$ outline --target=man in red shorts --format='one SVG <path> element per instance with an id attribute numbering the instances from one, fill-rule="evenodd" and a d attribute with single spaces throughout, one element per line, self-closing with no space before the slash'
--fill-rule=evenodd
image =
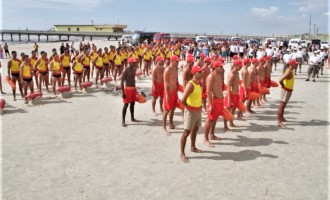
<path id="1" fill-rule="evenodd" d="M 158 56 L 156 59 L 156 65 L 152 72 L 152 94 L 153 98 L 152 103 L 152 109 L 154 114 L 156 115 L 155 106 L 156 102 L 159 96 L 160 111 L 163 113 L 163 106 L 164 88 L 164 76 L 163 78 L 164 70 L 164 59 L 162 56 Z"/>
<path id="2" fill-rule="evenodd" d="M 271 86 L 271 79 L 272 63 L 272 57 L 270 56 L 266 56 L 266 62 L 264 66 L 265 72 L 264 86 L 268 88 L 272 87 Z M 264 95 L 264 101 L 267 102 L 266 95 Z"/>
<path id="3" fill-rule="evenodd" d="M 259 60 L 259 64 L 257 68 L 258 72 L 259 84 L 259 88 L 265 87 L 265 69 L 266 59 L 265 57 L 261 57 Z M 262 95 L 260 94 L 259 102 L 262 103 L 264 102 L 262 101 L 265 97 L 265 95 Z"/>
<path id="4" fill-rule="evenodd" d="M 170 65 L 165 69 L 164 74 L 164 95 L 163 106 L 164 110 L 163 121 L 163 129 L 165 134 L 169 134 L 166 128 L 167 115 L 169 114 L 170 125 L 169 128 L 171 129 L 175 129 L 173 122 L 174 111 L 178 102 L 178 93 L 177 95 L 178 87 L 178 65 L 180 60 L 178 56 L 174 55 L 170 57 Z"/>
<path id="5" fill-rule="evenodd" d="M 221 74 L 223 70 L 223 65 L 224 64 L 219 61 L 215 61 L 212 65 L 212 73 L 209 74 L 206 80 L 207 93 L 208 103 L 208 108 L 207 112 L 208 114 L 207 119 L 205 123 L 204 134 L 204 139 L 203 143 L 209 147 L 214 147 L 214 146 L 209 140 L 209 139 L 214 140 L 220 140 L 220 138 L 214 135 L 215 128 L 218 117 L 223 114 L 223 110 L 224 106 L 223 97 L 222 84 L 223 82 Z"/>
<path id="6" fill-rule="evenodd" d="M 251 61 L 252 65 L 250 71 L 249 69 L 249 73 L 251 88 L 251 92 L 259 93 L 258 76 L 257 66 L 259 65 L 259 60 L 257 58 L 253 58 Z M 247 111 L 250 113 L 255 113 L 255 112 L 251 110 L 252 102 L 258 103 L 259 99 L 255 99 L 257 100 L 248 100 L 246 106 L 247 104 Z"/>
<path id="7" fill-rule="evenodd" d="M 123 72 L 122 71 L 121 80 L 122 96 L 124 104 L 122 111 L 122 126 L 125 127 L 127 126 L 125 122 L 125 119 L 128 106 L 130 104 L 131 121 L 134 122 L 140 122 L 134 118 L 134 109 L 136 98 L 137 93 L 135 85 L 135 77 L 137 66 L 137 60 L 132 57 L 128 59 L 128 61 L 129 67 L 125 68 Z"/>
<path id="8" fill-rule="evenodd" d="M 236 109 L 238 105 L 239 99 L 239 75 L 238 71 L 242 68 L 243 65 L 241 60 L 235 60 L 232 67 L 231 71 L 228 76 L 227 81 L 227 92 L 225 100 L 225 104 L 226 106 L 233 115 L 234 115 Z M 230 125 L 232 127 L 236 127 L 236 125 L 231 120 Z M 229 130 L 228 127 L 225 126 L 225 131 Z M 225 125 L 227 121 L 228 120 L 224 120 Z"/>
<path id="9" fill-rule="evenodd" d="M 244 103 L 247 99 L 250 93 L 251 86 L 251 82 L 248 70 L 248 68 L 251 64 L 251 60 L 248 58 L 246 58 L 242 60 L 244 66 L 241 73 L 242 78 L 242 82 L 240 85 L 240 90 L 239 88 L 240 94 L 240 101 L 242 101 Z M 240 120 L 244 119 L 243 118 L 243 113 L 242 111 L 238 111 L 237 118 Z"/>
<path id="10" fill-rule="evenodd" d="M 210 74 L 210 70 L 209 66 L 211 65 L 211 59 L 209 57 L 205 57 L 204 62 L 205 63 L 203 67 L 204 71 L 203 69 L 202 76 L 202 96 L 203 108 L 204 112 L 207 112 L 206 105 L 207 91 L 206 80 L 209 74 Z"/>

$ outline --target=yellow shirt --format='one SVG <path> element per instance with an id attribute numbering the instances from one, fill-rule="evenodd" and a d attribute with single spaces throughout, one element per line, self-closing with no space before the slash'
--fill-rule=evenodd
<path id="1" fill-rule="evenodd" d="M 284 88 L 292 91 L 294 86 L 294 76 L 293 72 L 291 72 L 292 76 L 292 78 L 290 79 L 285 79 L 283 80 Z"/>
<path id="2" fill-rule="evenodd" d="M 11 65 L 10 70 L 11 68 L 11 73 L 15 73 L 13 74 L 18 73 L 19 73 L 20 69 L 19 64 L 20 66 L 20 64 L 19 60 L 13 60 L 12 58 L 11 63 Z"/>
<path id="3" fill-rule="evenodd" d="M 110 50 L 109 57 L 109 61 L 112 61 L 115 53 L 111 51 Z"/>
<path id="4" fill-rule="evenodd" d="M 30 63 L 33 68 L 34 68 L 35 63 L 37 62 L 38 58 L 35 58 L 31 57 L 30 59 Z M 36 70 L 35 68 L 34 70 Z"/>
<path id="5" fill-rule="evenodd" d="M 192 85 L 193 83 L 194 88 L 193 92 L 189 95 L 186 101 L 188 106 L 189 106 L 193 107 L 198 108 L 202 106 L 202 90 L 200 85 L 199 84 L 195 84 L 192 80 L 190 81 L 189 81 Z"/>
<path id="6" fill-rule="evenodd" d="M 90 58 L 91 57 L 85 56 L 83 61 L 83 65 L 86 67 L 90 67 Z"/>
<path id="7" fill-rule="evenodd" d="M 82 72 L 83 68 L 81 63 L 77 61 L 75 61 L 76 65 L 75 63 L 74 71 L 80 73 Z"/>
<path id="8" fill-rule="evenodd" d="M 150 61 L 152 54 L 150 51 L 147 51 L 144 55 L 144 60 L 149 61 Z"/>
<path id="9" fill-rule="evenodd" d="M 41 59 L 40 60 L 38 67 L 38 70 L 41 72 L 46 72 L 47 71 L 46 64 L 45 60 Z"/>
<path id="10" fill-rule="evenodd" d="M 29 65 L 24 64 L 23 67 L 23 78 L 28 78 L 28 79 L 32 77 L 31 73 L 31 69 Z"/>
<path id="11" fill-rule="evenodd" d="M 60 63 L 54 60 L 52 61 L 53 63 L 52 71 L 54 71 L 52 73 L 56 75 L 59 74 L 60 74 Z"/>
<path id="12" fill-rule="evenodd" d="M 93 62 L 95 59 L 98 55 L 99 54 L 95 51 L 93 51 L 90 55 L 90 56 Z"/>
<path id="13" fill-rule="evenodd" d="M 115 65 L 122 65 L 122 59 L 121 55 L 118 55 L 117 53 L 115 60 L 114 61 Z"/>
<path id="14" fill-rule="evenodd" d="M 101 68 L 103 68 L 103 61 L 102 57 L 98 56 L 96 59 L 95 63 L 96 67 Z"/>
<path id="15" fill-rule="evenodd" d="M 107 65 L 109 62 L 109 53 L 103 53 L 103 58 L 102 56 L 103 60 L 103 64 Z"/>
<path id="16" fill-rule="evenodd" d="M 142 56 L 142 55 L 144 51 L 144 49 L 143 48 L 139 48 L 138 51 L 138 56 Z"/>
<path id="17" fill-rule="evenodd" d="M 70 57 L 65 55 L 64 55 L 62 60 L 62 64 L 63 68 L 69 68 L 70 66 Z"/>

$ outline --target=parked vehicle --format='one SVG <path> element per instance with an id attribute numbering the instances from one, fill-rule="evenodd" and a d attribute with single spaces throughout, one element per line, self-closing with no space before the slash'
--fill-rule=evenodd
<path id="1" fill-rule="evenodd" d="M 203 44 L 204 45 L 208 44 L 208 37 L 206 36 L 197 36 L 196 38 L 196 42 L 199 44 Z"/>
<path id="2" fill-rule="evenodd" d="M 327 41 L 322 41 L 321 44 L 321 49 L 327 48 L 328 50 L 329 48 L 329 42 Z"/>
<path id="3" fill-rule="evenodd" d="M 301 43 L 301 39 L 297 38 L 293 39 L 290 39 L 289 44 L 288 43 L 289 47 L 291 47 L 293 49 L 298 47 Z"/>
<path id="4" fill-rule="evenodd" d="M 257 46 L 258 47 L 259 46 L 259 42 L 257 40 L 251 39 L 249 41 L 248 39 L 245 43 L 248 47 Z"/>
<path id="5" fill-rule="evenodd" d="M 153 42 L 156 43 L 166 43 L 170 42 L 171 38 L 169 33 L 158 33 L 154 35 L 153 38 Z"/>
<path id="6" fill-rule="evenodd" d="M 309 51 L 317 50 L 320 49 L 321 45 L 321 41 L 318 39 L 313 39 L 312 41 L 312 45 L 310 45 L 310 47 Z"/>
<path id="7" fill-rule="evenodd" d="M 230 42 L 230 44 L 240 44 L 244 41 L 243 40 L 241 37 L 233 36 L 235 37 L 231 37 Z"/>
<path id="8" fill-rule="evenodd" d="M 183 42 L 185 38 L 176 36 L 171 36 L 170 39 L 171 43 L 173 43 L 173 44 L 178 42 L 182 43 Z"/>
<path id="9" fill-rule="evenodd" d="M 187 38 L 185 39 L 184 39 L 182 43 L 184 44 L 182 45 L 188 45 L 194 43 L 194 39 L 192 38 Z"/>
<path id="10" fill-rule="evenodd" d="M 223 38 L 215 38 L 214 41 L 215 44 L 228 44 L 228 43 L 227 39 Z"/>
<path id="11" fill-rule="evenodd" d="M 303 47 L 301 48 L 307 48 L 311 43 L 311 41 L 309 40 L 301 40 L 301 44 L 299 44 Z"/>
<path id="12" fill-rule="evenodd" d="M 153 36 L 157 33 L 155 32 L 135 32 L 137 33 L 133 34 L 132 38 L 132 42 L 130 42 L 134 45 L 138 44 L 139 43 L 147 42 L 149 45 L 153 40 Z"/>
<path id="13" fill-rule="evenodd" d="M 132 40 L 132 35 L 123 35 L 120 40 L 122 42 L 130 43 Z"/>

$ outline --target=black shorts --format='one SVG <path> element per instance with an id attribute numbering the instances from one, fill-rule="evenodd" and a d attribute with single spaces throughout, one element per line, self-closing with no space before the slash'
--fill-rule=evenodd
<path id="1" fill-rule="evenodd" d="M 17 73 L 11 73 L 11 76 L 15 76 L 15 77 L 19 78 L 20 74 L 19 73 L 15 74 Z"/>
<path id="2" fill-rule="evenodd" d="M 41 72 L 39 71 L 40 74 L 46 75 L 48 72 L 49 71 L 43 72 Z"/>
<path id="3" fill-rule="evenodd" d="M 23 78 L 23 80 L 29 83 L 32 81 L 32 78 Z"/>
<path id="4" fill-rule="evenodd" d="M 78 75 L 79 76 L 83 75 L 82 74 L 81 72 L 75 72 L 74 74 Z"/>
<path id="5" fill-rule="evenodd" d="M 84 69 L 90 69 L 90 66 L 83 66 Z"/>
<path id="6" fill-rule="evenodd" d="M 7 49 L 5 49 L 5 53 L 9 53 L 9 50 Z"/>
<path id="7" fill-rule="evenodd" d="M 63 72 L 65 70 L 66 71 L 70 70 L 70 67 L 63 67 Z"/>
<path id="8" fill-rule="evenodd" d="M 55 74 L 51 75 L 55 78 L 60 78 L 61 76 L 61 74 L 53 75 Z"/>

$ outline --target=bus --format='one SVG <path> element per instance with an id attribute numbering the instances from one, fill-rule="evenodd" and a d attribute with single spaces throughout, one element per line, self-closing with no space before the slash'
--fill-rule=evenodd
<path id="1" fill-rule="evenodd" d="M 171 41 L 171 37 L 169 33 L 158 33 L 154 35 L 153 40 L 154 43 L 167 43 Z"/>
<path id="2" fill-rule="evenodd" d="M 153 39 L 154 35 L 158 32 L 137 32 L 133 34 L 131 44 L 133 45 L 137 45 L 139 43 L 143 43 L 145 42 L 149 44 L 153 41 Z"/>

